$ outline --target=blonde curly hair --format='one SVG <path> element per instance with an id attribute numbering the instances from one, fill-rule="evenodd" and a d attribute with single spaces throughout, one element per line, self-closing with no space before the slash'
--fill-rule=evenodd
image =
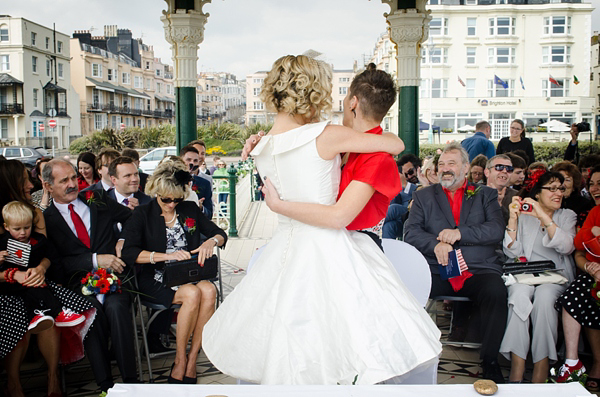
<path id="1" fill-rule="evenodd" d="M 329 113 L 332 108 L 332 71 L 329 65 L 322 61 L 302 55 L 296 56 L 288 55 L 280 58 L 276 61 L 264 81 L 260 96 L 261 100 L 272 110 L 286 113 L 290 115 L 299 115 L 310 121 L 321 118 L 321 113 Z"/>
<path id="2" fill-rule="evenodd" d="M 163 158 L 153 173 L 148 179 L 145 189 L 146 194 L 152 197 L 159 196 L 163 197 L 172 195 L 175 198 L 182 198 L 186 197 L 190 188 L 189 186 L 181 186 L 175 177 L 175 173 L 178 171 L 190 172 L 185 163 L 178 156 L 168 156 Z"/>

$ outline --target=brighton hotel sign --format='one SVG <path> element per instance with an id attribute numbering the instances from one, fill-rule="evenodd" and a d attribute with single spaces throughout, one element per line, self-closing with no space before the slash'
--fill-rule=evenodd
<path id="1" fill-rule="evenodd" d="M 477 102 L 482 106 L 515 106 L 522 102 L 520 99 L 516 99 L 512 100 L 513 99 L 501 100 L 492 100 L 482 99 Z M 558 101 L 554 102 L 553 105 L 578 105 L 578 99 L 565 99 Z M 547 97 L 546 100 L 550 100 Z"/>

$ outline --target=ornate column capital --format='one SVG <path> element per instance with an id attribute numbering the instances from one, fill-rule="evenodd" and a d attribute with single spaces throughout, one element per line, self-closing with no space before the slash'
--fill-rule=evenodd
<path id="1" fill-rule="evenodd" d="M 202 12 L 202 7 L 206 4 L 211 2 L 211 0 L 195 0 L 195 9 L 191 10 L 179 9 L 175 10 L 175 0 L 166 0 L 168 7 L 160 18 L 164 25 L 165 39 L 171 44 L 172 58 L 174 63 L 175 75 L 175 87 L 196 87 L 197 83 L 197 64 L 198 58 L 197 53 L 199 44 L 204 40 L 204 27 L 210 14 Z"/>
<path id="2" fill-rule="evenodd" d="M 420 78 L 420 67 L 421 55 L 420 53 L 421 43 L 427 40 L 429 35 L 429 23 L 432 18 L 429 11 L 416 9 L 399 9 L 389 14 L 385 14 L 390 34 L 390 40 L 396 44 L 397 54 L 398 86 L 418 86 Z"/>

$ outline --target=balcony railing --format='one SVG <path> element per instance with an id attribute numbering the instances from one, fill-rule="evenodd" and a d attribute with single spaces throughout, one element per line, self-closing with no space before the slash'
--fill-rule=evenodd
<path id="1" fill-rule="evenodd" d="M 172 118 L 174 115 L 172 109 L 167 109 L 163 111 L 155 110 L 150 110 L 134 109 L 127 107 L 121 107 L 109 104 L 88 104 L 87 109 L 88 112 L 102 112 L 122 114 L 131 115 L 142 115 L 157 118 Z"/>
<path id="2" fill-rule="evenodd" d="M 24 104 L 0 104 L 0 114 L 24 114 L 23 105 Z"/>

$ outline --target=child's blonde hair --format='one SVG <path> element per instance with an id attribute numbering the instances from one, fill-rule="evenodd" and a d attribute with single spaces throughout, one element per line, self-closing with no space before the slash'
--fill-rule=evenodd
<path id="1" fill-rule="evenodd" d="M 2 209 L 2 216 L 6 225 L 11 225 L 24 222 L 33 222 L 33 214 L 30 208 L 25 204 L 19 201 L 12 201 L 5 205 Z"/>

